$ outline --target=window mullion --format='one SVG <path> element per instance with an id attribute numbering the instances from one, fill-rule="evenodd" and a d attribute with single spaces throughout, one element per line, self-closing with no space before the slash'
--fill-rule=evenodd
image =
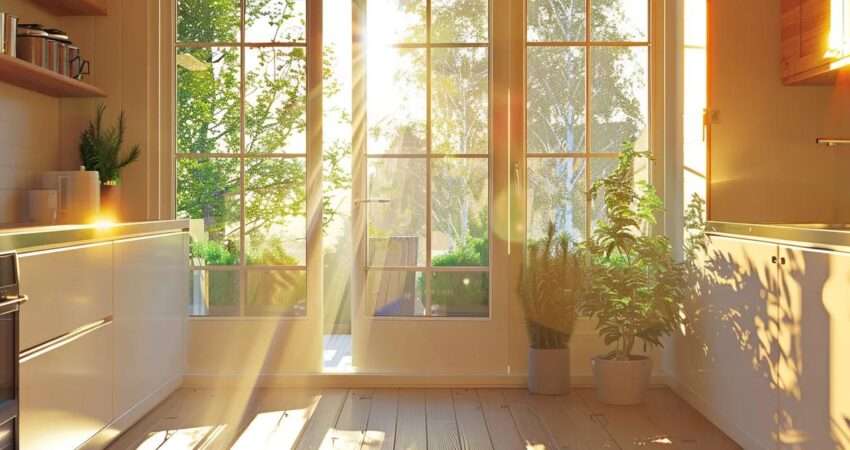
<path id="1" fill-rule="evenodd" d="M 245 94 L 246 90 L 245 86 L 246 80 L 245 72 L 246 68 L 245 58 L 246 54 L 244 45 L 246 34 L 245 28 L 246 2 L 244 0 L 240 2 L 240 27 L 239 40 L 240 62 L 240 149 L 239 155 L 240 167 L 240 247 L 239 251 L 240 255 L 240 269 L 239 277 L 240 281 L 239 298 L 239 316 L 245 316 L 245 303 L 247 296 L 247 277 L 245 268 L 247 264 L 245 231 L 246 221 L 246 206 L 247 198 L 246 193 L 245 170 L 245 135 L 246 119 Z"/>
<path id="2" fill-rule="evenodd" d="M 432 203 L 432 109 L 432 56 L 431 37 L 432 21 L 431 0 L 426 0 L 426 153 L 428 157 L 426 163 L 426 247 L 425 292 L 425 316 L 431 316 L 432 302 L 431 284 L 432 280 L 432 259 L 431 255 L 432 245 L 432 222 L 433 218 Z"/>

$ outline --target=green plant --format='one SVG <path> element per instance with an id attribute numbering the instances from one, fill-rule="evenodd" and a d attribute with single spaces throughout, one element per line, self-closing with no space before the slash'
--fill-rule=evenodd
<path id="1" fill-rule="evenodd" d="M 577 304 L 584 291 L 584 266 L 580 250 L 568 237 L 565 233 L 556 234 L 555 224 L 549 222 L 546 238 L 529 243 L 519 282 L 519 292 L 524 309 L 527 329 L 531 347 L 537 349 L 557 349 L 566 347 L 573 331 L 577 313 Z"/>
<path id="2" fill-rule="evenodd" d="M 102 104 L 98 106 L 95 121 L 90 122 L 86 130 L 82 133 L 79 149 L 82 163 L 88 171 L 98 171 L 101 184 L 115 184 L 120 180 L 120 170 L 138 159 L 140 155 L 140 149 L 138 145 L 132 147 L 126 157 L 122 157 L 121 153 L 126 128 L 125 123 L 125 115 L 123 110 L 119 116 L 117 125 L 107 130 L 103 130 L 103 117 L 106 107 Z"/>
<path id="3" fill-rule="evenodd" d="M 231 248 L 230 243 L 226 246 L 220 242 L 214 241 L 193 241 L 190 245 L 190 254 L 192 258 L 197 260 L 196 263 L 200 265 L 233 265 L 238 263 L 238 250 Z"/>
<path id="4" fill-rule="evenodd" d="M 603 191 L 605 218 L 597 222 L 595 230 L 586 245 L 590 263 L 588 291 L 580 306 L 581 312 L 598 320 L 596 329 L 604 339 L 606 345 L 615 344 L 615 349 L 606 357 L 621 360 L 631 359 L 636 340 L 643 341 L 644 349 L 662 346 L 661 339 L 675 330 L 683 318 L 683 303 L 688 293 L 687 266 L 674 260 L 670 242 L 665 236 L 652 234 L 651 229 L 656 221 L 656 217 L 663 207 L 663 203 L 651 185 L 644 181 L 634 182 L 633 167 L 636 158 L 650 156 L 626 147 L 620 154 L 617 167 L 610 175 L 594 183 L 590 193 L 595 197 Z"/>

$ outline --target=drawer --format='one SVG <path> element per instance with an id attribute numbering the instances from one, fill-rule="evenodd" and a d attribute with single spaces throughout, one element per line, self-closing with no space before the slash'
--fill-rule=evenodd
<path id="1" fill-rule="evenodd" d="M 20 389 L 20 438 L 21 448 L 31 450 L 59 450 L 76 448 L 92 437 L 113 419 L 112 325 L 108 324 L 61 346 L 23 362 L 20 367 L 21 382 Z"/>
<path id="2" fill-rule="evenodd" d="M 29 296 L 29 301 L 21 306 L 21 320 L 20 351 L 45 342 L 83 326 L 112 315 L 112 243 L 107 243 L 45 252 L 20 255 L 19 264 L 21 293 Z"/>

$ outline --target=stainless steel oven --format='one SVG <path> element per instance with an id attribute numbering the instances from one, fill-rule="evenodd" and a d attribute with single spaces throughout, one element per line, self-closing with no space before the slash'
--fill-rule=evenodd
<path id="1" fill-rule="evenodd" d="M 19 278 L 17 254 L 12 252 L 0 254 L 0 450 L 17 448 L 19 401 L 19 308 L 28 298 L 19 292 Z"/>

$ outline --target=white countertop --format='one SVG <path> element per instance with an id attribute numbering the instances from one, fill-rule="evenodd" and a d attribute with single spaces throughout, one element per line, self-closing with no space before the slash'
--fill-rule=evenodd
<path id="1" fill-rule="evenodd" d="M 0 228 L 0 252 L 15 251 L 21 252 L 38 249 L 59 247 L 81 243 L 114 240 L 145 235 L 185 231 L 189 229 L 189 220 L 180 219 L 142 222 L 81 224 L 70 224 L 42 226 L 11 225 L 5 228 Z"/>

